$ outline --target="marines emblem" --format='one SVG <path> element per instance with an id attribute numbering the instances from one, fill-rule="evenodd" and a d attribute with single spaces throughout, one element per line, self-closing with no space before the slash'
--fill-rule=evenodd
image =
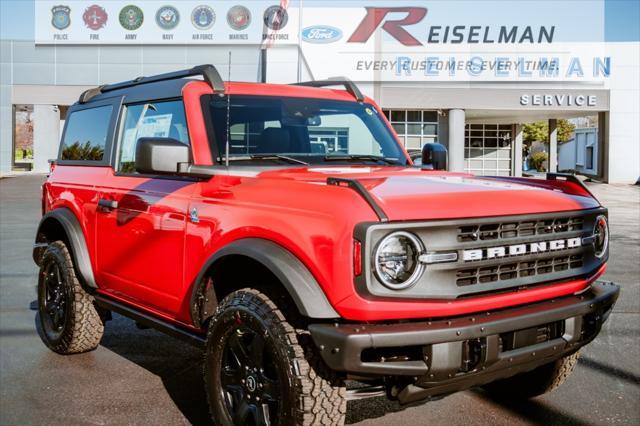
<path id="1" fill-rule="evenodd" d="M 230 27 L 235 30 L 240 31 L 246 29 L 250 25 L 251 21 L 251 13 L 246 7 L 238 5 L 233 7 L 228 11 L 227 16 L 227 21 Z"/>

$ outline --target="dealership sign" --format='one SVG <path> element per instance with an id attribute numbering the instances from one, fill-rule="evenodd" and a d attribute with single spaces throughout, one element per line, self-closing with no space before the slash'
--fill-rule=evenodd
<path id="1" fill-rule="evenodd" d="M 527 0 L 510 1 L 488 0 L 481 3 L 472 0 L 384 2 L 349 1 L 328 3 L 320 0 L 290 1 L 265 0 L 204 2 L 197 0 L 135 2 L 118 0 L 100 2 L 75 0 L 65 1 L 36 0 L 36 44 L 113 44 L 124 45 L 165 44 L 276 45 L 299 44 L 310 74 L 316 79 L 342 74 L 358 81 L 501 81 L 602 81 L 610 76 L 612 63 L 604 50 L 604 0 L 594 0 L 587 8 L 569 0 L 546 2 Z"/>

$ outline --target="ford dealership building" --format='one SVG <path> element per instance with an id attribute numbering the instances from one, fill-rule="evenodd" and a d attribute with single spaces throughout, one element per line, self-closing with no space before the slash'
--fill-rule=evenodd
<path id="1" fill-rule="evenodd" d="M 20 171 L 46 172 L 48 160 L 57 156 L 58 141 L 68 106 L 74 103 L 81 92 L 93 86 L 209 63 L 233 80 L 289 83 L 344 75 L 357 82 L 363 91 L 381 105 L 406 148 L 419 149 L 426 142 L 438 141 L 448 147 L 450 170 L 492 175 L 521 175 L 523 167 L 523 124 L 541 120 L 549 121 L 549 170 L 557 170 L 557 121 L 564 118 L 581 119 L 598 130 L 575 134 L 575 169 L 610 183 L 635 183 L 640 176 L 640 45 L 636 27 L 620 35 L 618 30 L 625 13 L 613 9 L 609 0 L 596 0 L 579 7 L 576 2 L 502 1 L 434 1 L 223 1 L 137 1 L 57 0 L 3 3 L 1 53 L 0 173 L 5 174 Z M 7 32 L 11 13 L 28 15 L 29 28 Z M 333 133 L 318 136 L 328 147 L 336 146 L 342 129 L 336 128 Z M 637 14 L 637 4 L 625 6 Z"/>

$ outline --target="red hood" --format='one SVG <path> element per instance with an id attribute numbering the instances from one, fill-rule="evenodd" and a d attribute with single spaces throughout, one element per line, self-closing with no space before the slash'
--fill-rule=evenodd
<path id="1" fill-rule="evenodd" d="M 362 183 L 390 219 L 394 221 L 409 220 L 482 217 L 579 210 L 598 207 L 599 203 L 586 192 L 577 187 L 567 192 L 567 185 L 547 181 L 524 179 L 517 182 L 513 181 L 489 178 L 475 177 L 471 175 L 396 167 L 319 167 L 282 169 L 260 173 L 258 178 L 287 179 L 317 183 L 326 182 L 327 177 L 336 177 L 356 179 Z"/>

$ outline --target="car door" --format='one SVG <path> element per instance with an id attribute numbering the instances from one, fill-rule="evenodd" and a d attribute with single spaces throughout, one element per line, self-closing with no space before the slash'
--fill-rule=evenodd
<path id="1" fill-rule="evenodd" d="M 123 110 L 117 146 L 115 167 L 100 188 L 99 210 L 96 223 L 97 276 L 102 288 L 112 296 L 171 317 L 175 316 L 179 309 L 183 285 L 185 232 L 189 199 L 193 189 L 193 181 L 174 176 L 152 176 L 139 174 L 135 170 L 135 145 L 140 137 L 170 137 L 189 144 L 184 108 L 181 100 L 126 105 Z"/>

